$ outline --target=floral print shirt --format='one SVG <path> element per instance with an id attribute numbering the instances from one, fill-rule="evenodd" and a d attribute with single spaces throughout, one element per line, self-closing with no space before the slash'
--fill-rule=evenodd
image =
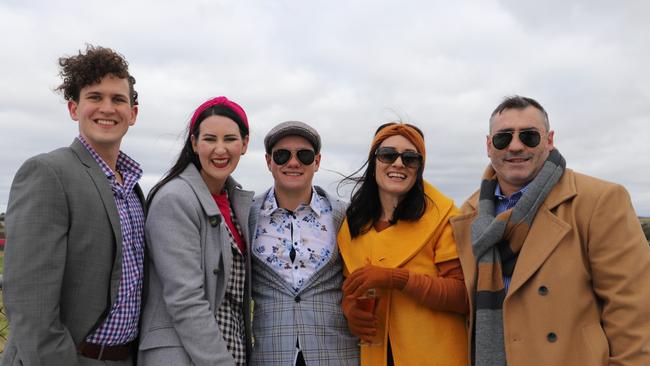
<path id="1" fill-rule="evenodd" d="M 254 255 L 276 271 L 296 292 L 320 269 L 328 262 L 336 248 L 336 230 L 333 219 L 332 206 L 326 198 L 317 194 L 316 190 L 312 188 L 312 196 L 309 205 L 302 204 L 294 211 L 278 207 L 273 187 L 268 193 L 262 205 L 252 246 Z"/>

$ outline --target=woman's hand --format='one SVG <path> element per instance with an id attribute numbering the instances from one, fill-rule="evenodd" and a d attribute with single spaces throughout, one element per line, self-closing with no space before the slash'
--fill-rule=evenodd
<path id="1" fill-rule="evenodd" d="M 356 306 L 356 298 L 351 296 L 345 296 L 342 301 L 342 309 L 345 317 L 346 317 L 350 333 L 360 338 L 362 341 L 369 342 L 374 335 L 376 334 L 378 325 L 378 320 L 374 314 L 366 311 Z"/>
<path id="2" fill-rule="evenodd" d="M 348 276 L 343 285 L 343 290 L 344 296 L 351 296 L 355 298 L 363 295 L 369 288 L 395 288 L 402 289 L 408 280 L 408 271 L 404 269 L 384 268 L 369 264 L 354 271 Z"/>

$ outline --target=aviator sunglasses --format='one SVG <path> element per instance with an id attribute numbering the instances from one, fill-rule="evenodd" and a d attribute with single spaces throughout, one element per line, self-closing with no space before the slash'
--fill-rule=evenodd
<path id="1" fill-rule="evenodd" d="M 422 162 L 422 155 L 416 152 L 412 151 L 405 151 L 401 153 L 397 152 L 394 148 L 386 147 L 381 147 L 376 150 L 375 155 L 378 160 L 382 162 L 387 164 L 391 164 L 395 162 L 398 157 L 401 157 L 402 162 L 406 167 L 413 168 L 419 168 Z"/>
<path id="2" fill-rule="evenodd" d="M 541 138 L 540 132 L 533 130 L 521 130 L 518 135 L 519 139 L 522 143 L 528 147 L 533 148 L 539 145 Z M 492 143 L 495 148 L 499 150 L 505 149 L 511 142 L 513 138 L 514 131 L 506 131 L 502 132 L 498 132 L 492 136 Z"/>
<path id="3" fill-rule="evenodd" d="M 280 149 L 273 151 L 272 156 L 274 162 L 278 165 L 283 165 L 287 163 L 291 159 L 293 152 L 289 150 L 285 149 Z M 314 162 L 315 158 L 315 152 L 312 150 L 306 149 L 296 150 L 295 153 L 298 160 L 304 165 L 310 165 Z"/>

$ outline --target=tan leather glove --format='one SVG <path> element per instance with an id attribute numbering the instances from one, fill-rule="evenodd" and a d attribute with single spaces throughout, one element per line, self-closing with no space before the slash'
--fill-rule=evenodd
<path id="1" fill-rule="evenodd" d="M 348 276 L 343 285 L 343 289 L 344 295 L 348 295 L 355 298 L 363 295 L 368 289 L 373 288 L 396 289 L 400 290 L 404 288 L 409 277 L 409 272 L 401 268 L 386 268 L 370 265 L 369 264 L 354 271 Z"/>
<path id="2" fill-rule="evenodd" d="M 356 298 L 345 296 L 342 301 L 342 309 L 347 321 L 350 332 L 354 335 L 365 341 L 369 341 L 376 333 L 378 325 L 378 320 L 375 315 L 370 312 L 364 311 L 356 306 Z"/>

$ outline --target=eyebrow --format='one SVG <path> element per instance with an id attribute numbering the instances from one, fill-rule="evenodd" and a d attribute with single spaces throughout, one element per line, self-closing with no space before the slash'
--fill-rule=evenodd
<path id="1" fill-rule="evenodd" d="M 88 91 L 84 94 L 82 94 L 86 96 L 97 95 L 105 95 L 107 94 L 97 91 Z M 120 93 L 116 93 L 118 94 L 108 94 L 109 96 L 114 97 L 121 97 L 129 99 L 128 98 L 130 97 L 128 95 Z"/>
<path id="2" fill-rule="evenodd" d="M 520 129 L 512 128 L 505 128 L 496 130 L 495 132 L 513 132 L 518 130 L 519 131 L 539 131 L 539 129 L 535 127 L 525 127 Z"/>
<path id="3" fill-rule="evenodd" d="M 397 151 L 397 148 L 393 146 L 387 145 L 379 147 L 382 148 L 390 148 L 396 151 Z M 406 151 L 417 152 L 417 149 L 407 148 L 402 151 Z"/>

